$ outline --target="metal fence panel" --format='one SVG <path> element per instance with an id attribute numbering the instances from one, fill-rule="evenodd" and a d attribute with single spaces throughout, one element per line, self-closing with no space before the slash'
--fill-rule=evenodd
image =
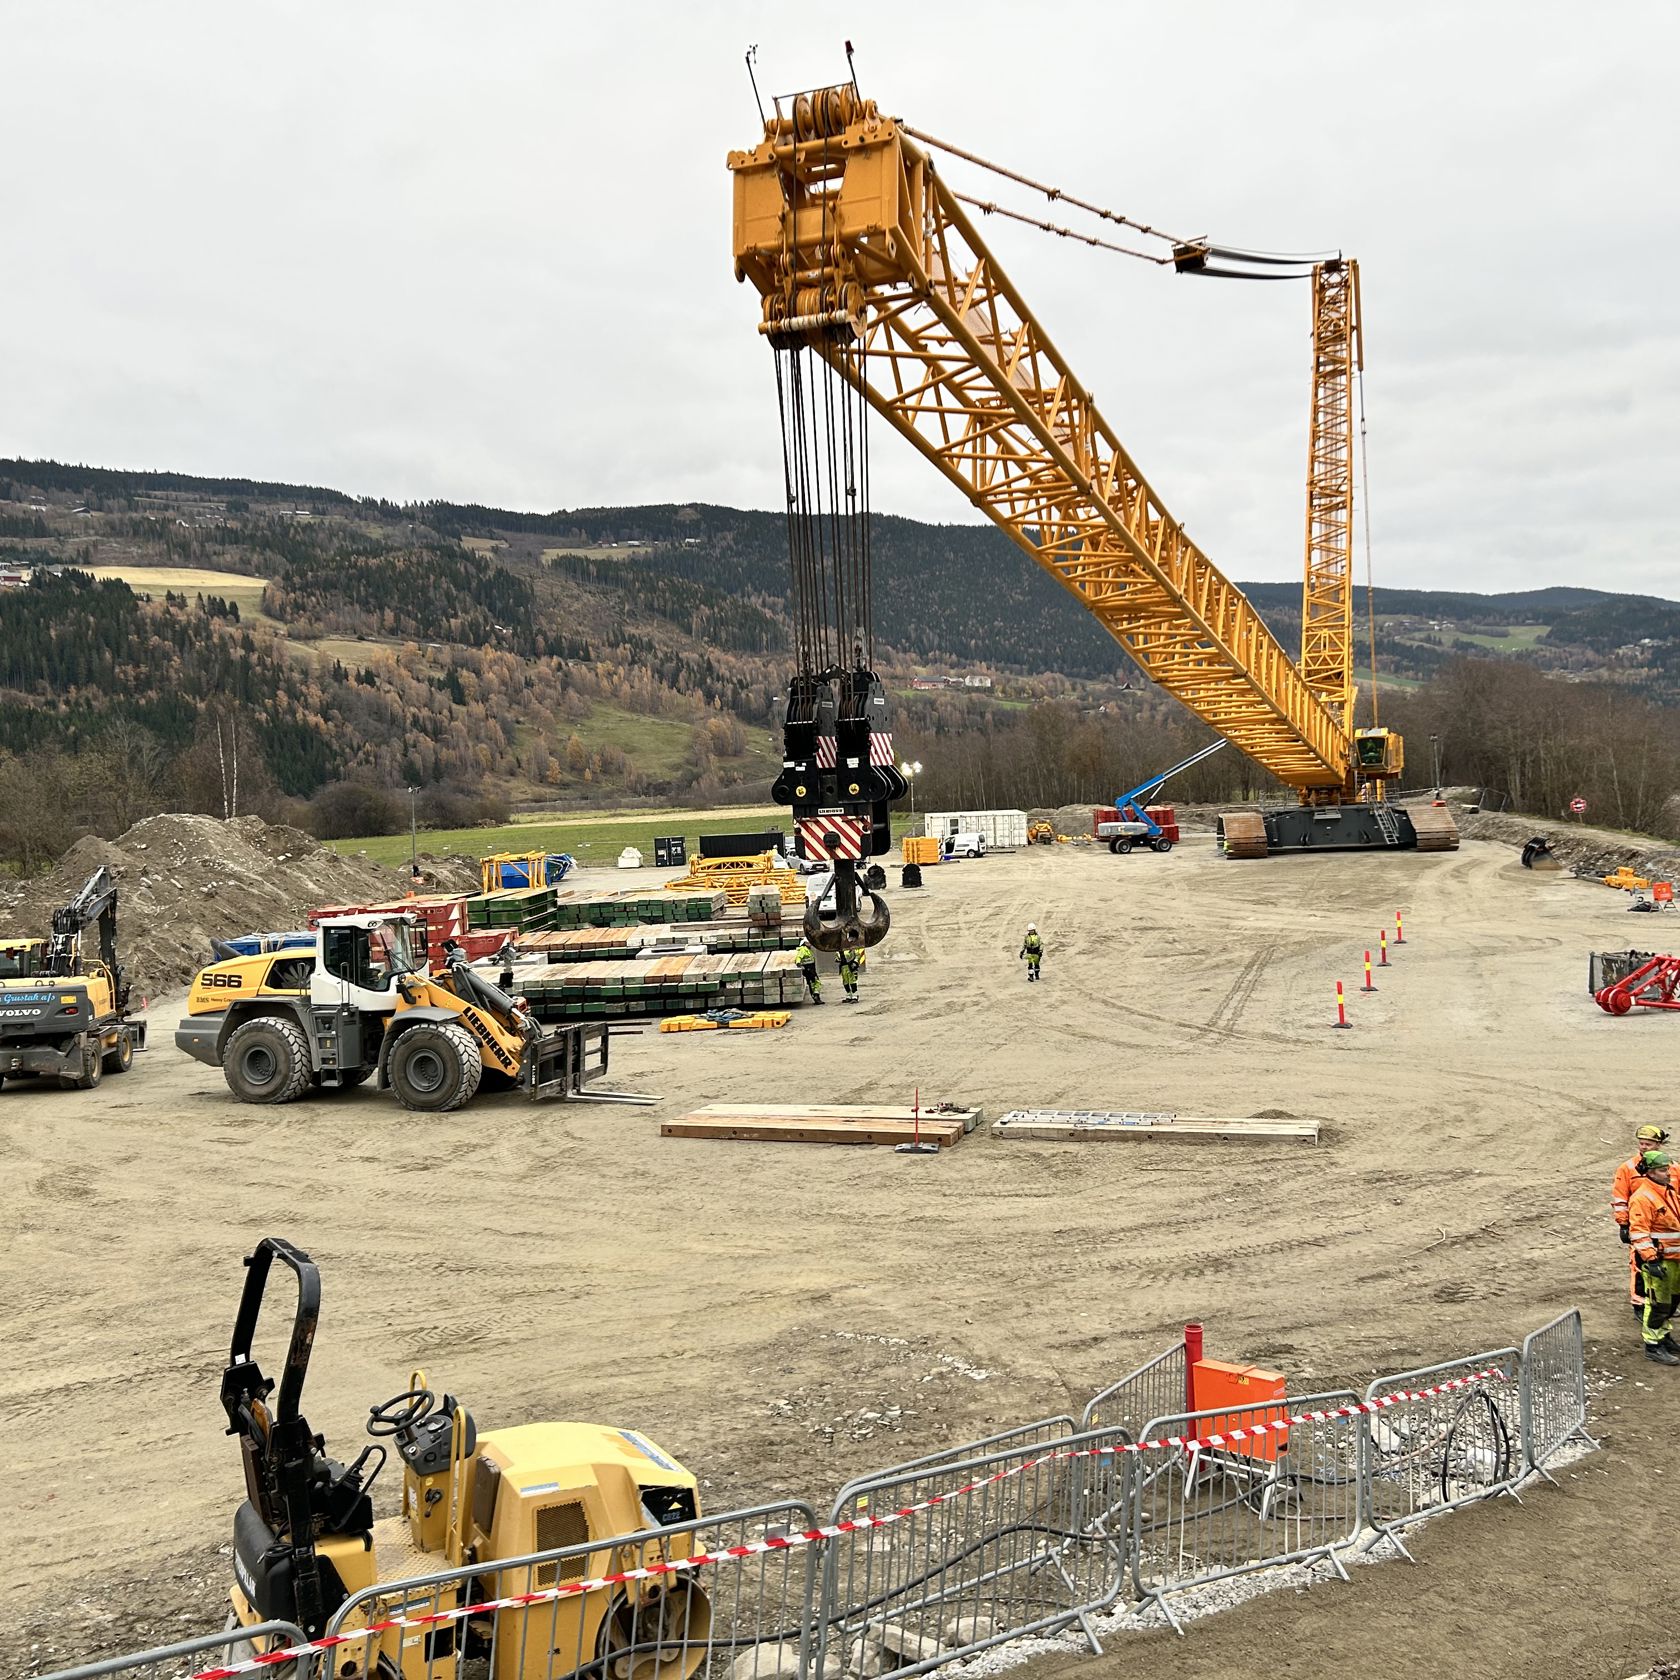
<path id="1" fill-rule="evenodd" d="M 1124 1586 L 1124 1541 L 1133 1458 L 1118 1449 L 1131 1441 L 1127 1431 L 1112 1428 L 888 1473 L 848 1489 L 834 1510 L 833 1524 L 860 1524 L 829 1541 L 816 1680 L 893 1672 L 896 1680 L 1025 1633 L 1078 1625 L 1100 1653 L 1088 1614 L 1114 1601 Z"/>
<path id="2" fill-rule="evenodd" d="M 1367 1387 L 1367 1402 L 1398 1394 L 1407 1396 L 1392 1407 L 1367 1416 L 1367 1522 L 1400 1546 L 1395 1530 L 1429 1515 L 1511 1490 L 1526 1470 L 1518 1349 L 1511 1347 L 1376 1379 Z M 1497 1373 L 1487 1381 L 1461 1383 L 1482 1370 Z"/>
<path id="3" fill-rule="evenodd" d="M 1337 1549 L 1354 1544 L 1362 1528 L 1363 1435 L 1360 1416 L 1339 1415 L 1338 1408 L 1358 1405 L 1351 1390 L 1245 1406 L 1174 1414 L 1149 1421 L 1138 1440 L 1143 1450 L 1135 1481 L 1132 1553 L 1133 1587 L 1141 1600 L 1157 1603 L 1176 1628 L 1167 1595 L 1186 1588 L 1271 1565 L 1322 1558 L 1342 1573 Z M 1148 1443 L 1178 1437 L 1197 1445 L 1151 1448 Z M 1231 1440 L 1236 1430 L 1253 1433 Z"/>
<path id="4" fill-rule="evenodd" d="M 212 1665 L 200 1659 L 208 1652 L 221 1653 L 221 1660 L 230 1664 L 248 1654 L 239 1647 L 274 1649 L 302 1644 L 305 1635 L 292 1623 L 272 1621 L 249 1627 L 226 1629 L 137 1653 L 126 1654 L 54 1672 L 38 1680 L 92 1680 L 97 1677 L 171 1665 L 167 1672 L 158 1675 L 155 1680 L 174 1680 Z M 289 1672 L 301 1680 L 300 1672 L 287 1665 Z"/>
<path id="5" fill-rule="evenodd" d="M 1180 1341 L 1093 1397 L 1085 1406 L 1080 1422 L 1080 1430 L 1114 1427 L 1126 1427 L 1135 1439 L 1147 1421 L 1179 1411 L 1188 1402 L 1186 1345 Z"/>
<path id="6" fill-rule="evenodd" d="M 1520 1385 L 1522 1428 L 1528 1470 L 1543 1475 L 1545 1462 L 1576 1436 L 1592 1447 L 1597 1444 L 1586 1430 L 1586 1399 L 1583 1337 L 1579 1309 L 1568 1312 L 1528 1335 L 1522 1344 Z"/>
<path id="7" fill-rule="evenodd" d="M 1063 1414 L 1020 1425 L 956 1446 L 946 1448 L 867 1473 L 845 1484 L 835 1501 L 836 1512 L 846 1505 L 854 1492 L 904 1472 L 983 1457 L 1008 1448 L 1040 1447 L 1054 1441 L 1061 1441 L 1075 1433 L 1074 1421 L 1070 1415 Z"/>
<path id="8" fill-rule="evenodd" d="M 487 1680 L 785 1680 L 795 1680 L 807 1665 L 815 1621 L 819 1545 L 778 1543 L 790 1531 L 807 1534 L 818 1526 L 811 1506 L 788 1501 L 503 1560 L 380 1584 L 348 1599 L 332 1617 L 327 1634 L 341 1639 L 324 1657 L 323 1680 L 364 1680 L 382 1668 L 407 1680 L 454 1680 L 461 1665 Z"/>

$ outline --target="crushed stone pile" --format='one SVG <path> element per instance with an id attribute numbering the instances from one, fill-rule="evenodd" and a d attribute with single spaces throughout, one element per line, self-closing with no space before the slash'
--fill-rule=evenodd
<path id="1" fill-rule="evenodd" d="M 184 985 L 198 969 L 214 959 L 210 941 L 249 932 L 283 931 L 303 926 L 308 912 L 323 905 L 398 899 L 408 891 L 408 870 L 393 871 L 363 858 L 344 858 L 299 830 L 248 817 L 225 820 L 197 814 L 166 814 L 142 820 L 113 842 L 88 835 L 74 844 L 47 875 L 25 882 L 0 910 L 0 926 L 13 933 L 46 933 L 52 910 L 66 903 L 100 865 L 108 867 L 119 882 L 118 947 L 136 994 L 147 995 Z"/>

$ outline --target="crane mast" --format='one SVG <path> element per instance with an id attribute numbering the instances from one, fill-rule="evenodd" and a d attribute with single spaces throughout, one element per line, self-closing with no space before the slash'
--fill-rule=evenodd
<path id="1" fill-rule="evenodd" d="M 1339 721 L 1352 723 L 1355 698 L 1352 621 L 1352 547 L 1354 500 L 1352 388 L 1355 370 L 1364 364 L 1356 261 L 1318 263 L 1312 272 L 1313 364 L 1300 670 L 1306 683 Z"/>
<path id="2" fill-rule="evenodd" d="M 1269 773 L 1296 790 L 1302 813 L 1233 813 L 1221 834 L 1231 855 L 1263 855 L 1269 845 L 1417 844 L 1404 813 L 1388 811 L 1360 826 L 1375 838 L 1357 839 L 1339 815 L 1363 782 L 1377 787 L 1399 769 L 1398 736 L 1354 729 L 1351 648 L 1351 406 L 1346 384 L 1358 328 L 1352 267 L 1324 277 L 1325 294 L 1347 299 L 1347 327 L 1324 333 L 1315 376 L 1315 431 L 1303 661 L 1292 660 L 1253 607 L 1171 516 L 923 151 L 896 122 L 844 84 L 800 95 L 768 120 L 761 143 L 728 157 L 734 180 L 734 270 L 762 295 L 761 331 L 775 344 L 804 343 L 861 389 L 871 406 L 1101 622 L 1145 673 Z"/>

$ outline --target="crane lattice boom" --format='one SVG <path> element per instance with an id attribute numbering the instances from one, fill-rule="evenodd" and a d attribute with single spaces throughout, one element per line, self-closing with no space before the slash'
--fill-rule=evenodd
<path id="1" fill-rule="evenodd" d="M 1323 658 L 1306 673 L 1271 634 L 1250 602 L 1209 560 L 1162 504 L 922 151 L 896 123 L 845 86 L 800 96 L 790 115 L 773 118 L 759 147 L 728 159 L 735 178 L 734 245 L 737 272 L 764 295 L 764 330 L 774 338 L 806 337 L 863 390 L 871 404 L 1103 623 L 1149 676 L 1264 768 L 1311 800 L 1351 792 L 1351 676 L 1333 687 Z M 1344 633 L 1341 668 L 1351 670 Z"/>

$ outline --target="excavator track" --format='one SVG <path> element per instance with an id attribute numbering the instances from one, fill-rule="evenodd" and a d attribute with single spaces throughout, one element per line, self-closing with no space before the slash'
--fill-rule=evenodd
<path id="1" fill-rule="evenodd" d="M 1432 805 L 1411 805 L 1404 808 L 1411 821 L 1416 837 L 1416 849 L 1420 851 L 1449 851 L 1458 849 L 1460 842 L 1459 831 L 1447 807 Z"/>
<path id="2" fill-rule="evenodd" d="M 1224 856 L 1231 858 L 1265 858 L 1268 853 L 1267 835 L 1263 815 L 1256 811 L 1221 812 L 1217 819 L 1217 833 Z"/>

